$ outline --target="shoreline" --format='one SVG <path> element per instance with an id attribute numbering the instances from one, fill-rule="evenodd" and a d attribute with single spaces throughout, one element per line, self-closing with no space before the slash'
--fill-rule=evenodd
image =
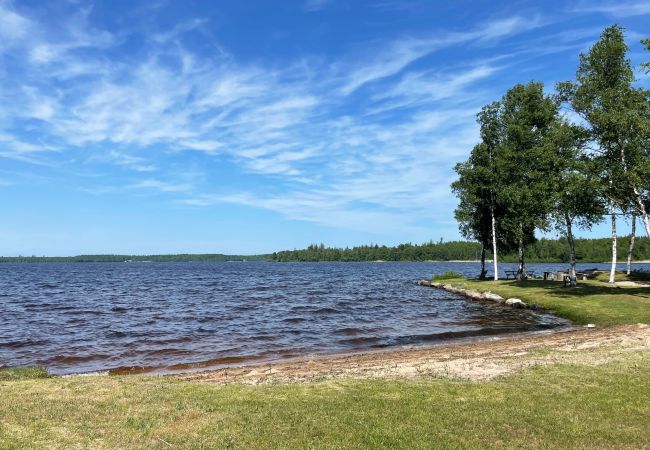
<path id="1" fill-rule="evenodd" d="M 174 377 L 200 373 L 252 367 L 264 367 L 268 366 L 298 363 L 309 361 L 355 357 L 405 351 L 431 349 L 452 345 L 467 345 L 475 343 L 496 341 L 512 339 L 523 339 L 530 337 L 575 331 L 582 328 L 563 318 L 566 323 L 556 327 L 525 330 L 504 330 L 490 331 L 479 334 L 473 334 L 451 336 L 447 333 L 440 333 L 440 337 L 437 341 L 419 343 L 339 350 L 299 354 L 293 356 L 283 357 L 230 356 L 211 360 L 155 366 L 122 366 L 90 371 L 51 374 L 56 377 L 124 376 L 136 375 Z M 540 310 L 542 314 L 551 312 Z M 448 332 L 452 335 L 456 332 Z M 14 367 L 5 367 L 9 369 Z"/>
<path id="2" fill-rule="evenodd" d="M 650 326 L 642 324 L 597 328 L 577 328 L 521 333 L 471 341 L 436 344 L 412 348 L 395 348 L 363 353 L 323 355 L 289 361 L 278 361 L 166 375 L 189 382 L 216 384 L 276 384 L 307 383 L 332 379 L 377 379 L 414 378 L 425 376 L 483 381 L 523 370 L 529 367 L 562 363 L 600 364 L 614 360 L 629 352 L 638 351 L 650 351 Z"/>

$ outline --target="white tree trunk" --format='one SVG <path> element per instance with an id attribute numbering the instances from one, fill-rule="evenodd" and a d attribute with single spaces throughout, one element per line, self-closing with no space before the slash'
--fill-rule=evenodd
<path id="1" fill-rule="evenodd" d="M 518 243 L 518 249 L 519 265 L 516 277 L 517 280 L 525 280 L 527 277 L 525 262 L 525 253 L 523 238 L 523 224 L 519 223 L 520 233 L 520 237 Z"/>
<path id="2" fill-rule="evenodd" d="M 643 222 L 647 237 L 650 237 L 650 223 L 648 217 L 647 211 L 645 205 L 637 188 L 634 185 L 633 188 L 635 195 L 640 214 Z"/>
<path id="3" fill-rule="evenodd" d="M 497 248 L 496 231 L 496 224 L 494 212 L 494 208 L 491 206 L 491 218 L 492 238 L 493 256 L 493 260 L 494 280 L 497 281 L 498 279 Z"/>
<path id="4" fill-rule="evenodd" d="M 610 198 L 610 208 L 612 228 L 612 256 L 611 267 L 610 272 L 609 283 L 615 283 L 615 276 L 617 257 L 617 245 L 616 222 L 616 215 L 613 202 Z"/>
<path id="5" fill-rule="evenodd" d="M 481 279 L 485 279 L 487 271 L 486 270 L 485 264 L 486 258 L 486 249 L 484 243 L 481 243 L 481 247 L 480 260 L 481 269 L 479 278 Z"/>
<path id="6" fill-rule="evenodd" d="M 645 206 L 643 200 L 639 191 L 634 183 L 632 183 L 632 187 L 642 220 L 646 233 L 647 237 L 650 238 L 650 224 Z M 624 171 L 627 175 L 628 169 L 625 153 L 625 148 L 620 139 L 618 144 L 620 149 L 621 159 Z"/>
<path id="7" fill-rule="evenodd" d="M 636 214 L 632 214 L 631 223 L 631 227 L 630 242 L 628 251 L 627 264 L 627 270 L 626 272 L 629 276 L 631 272 L 631 266 L 635 241 L 636 223 Z"/>
<path id="8" fill-rule="evenodd" d="M 575 244 L 573 235 L 572 230 L 572 222 L 569 214 L 565 214 L 565 220 L 567 236 L 567 241 L 569 245 L 570 275 L 569 273 L 570 281 L 570 286 L 574 288 L 577 284 L 576 267 L 575 248 Z"/>

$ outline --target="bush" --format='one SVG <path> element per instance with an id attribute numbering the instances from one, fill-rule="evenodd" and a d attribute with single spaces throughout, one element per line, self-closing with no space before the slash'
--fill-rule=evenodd
<path id="1" fill-rule="evenodd" d="M 432 277 L 432 281 L 438 281 L 454 279 L 461 279 L 465 278 L 463 275 L 452 271 L 449 271 L 444 273 L 435 275 Z"/>

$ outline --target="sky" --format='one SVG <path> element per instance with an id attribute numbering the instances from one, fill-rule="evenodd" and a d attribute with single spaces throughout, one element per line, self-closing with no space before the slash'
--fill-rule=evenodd
<path id="1" fill-rule="evenodd" d="M 574 78 L 579 53 L 587 51 L 605 27 L 617 22 L 624 27 L 634 65 L 650 59 L 638 41 L 650 35 L 650 1 L 466 1 L 354 0 L 238 1 L 0 1 L 0 255 L 35 255 L 193 253 L 256 254 L 303 247 L 311 243 L 344 246 L 460 239 L 453 212 L 457 202 L 449 187 L 454 178 L 453 165 L 465 159 L 478 140 L 476 113 L 515 84 L 542 80 L 550 93 L 556 82 Z M 605 223 L 582 236 L 607 236 L 609 224 Z M 638 72 L 639 85 L 650 85 L 648 76 Z"/>

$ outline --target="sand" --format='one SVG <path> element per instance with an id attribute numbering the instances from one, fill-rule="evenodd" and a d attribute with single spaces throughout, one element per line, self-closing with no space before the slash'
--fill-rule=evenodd
<path id="1" fill-rule="evenodd" d="M 616 360 L 632 352 L 650 351 L 650 325 L 637 324 L 602 328 L 582 328 L 565 331 L 521 334 L 502 337 L 407 349 L 402 348 L 357 354 L 322 356 L 287 362 L 282 361 L 248 366 L 237 366 L 175 376 L 187 381 L 216 384 L 243 383 L 249 384 L 272 383 L 306 383 L 334 379 L 408 379 L 421 377 L 456 378 L 480 381 L 507 375 L 534 366 L 562 363 L 589 365 L 597 365 Z"/>

